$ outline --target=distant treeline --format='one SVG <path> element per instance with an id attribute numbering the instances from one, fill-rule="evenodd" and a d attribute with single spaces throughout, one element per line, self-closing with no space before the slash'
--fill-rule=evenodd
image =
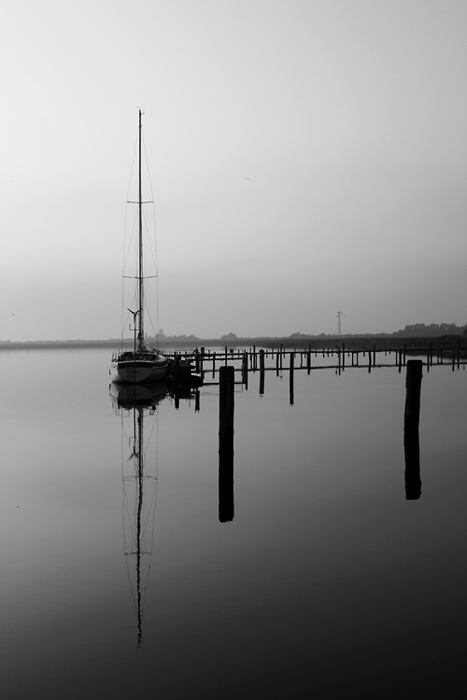
<path id="1" fill-rule="evenodd" d="M 398 338 L 410 339 L 425 338 L 438 339 L 445 336 L 448 345 L 452 342 L 446 336 L 464 336 L 463 343 L 467 337 L 467 324 L 459 326 L 453 323 L 443 323 L 441 324 L 420 324 L 406 325 L 403 329 L 390 333 L 364 334 L 343 334 L 339 336 L 322 333 L 318 335 L 297 332 L 285 337 L 240 337 L 231 332 L 218 338 L 202 339 L 194 335 L 182 335 L 166 336 L 162 333 L 160 338 L 147 338 L 150 344 L 158 344 L 165 349 L 176 346 L 185 347 L 225 345 L 236 346 L 251 344 L 274 347 L 279 345 L 300 347 L 310 345 L 314 347 L 326 347 L 335 343 L 345 342 L 348 347 L 352 344 L 359 343 L 365 345 L 377 342 L 378 346 L 386 341 L 388 347 L 393 345 Z M 0 349 L 51 348 L 73 348 L 108 347 L 115 348 L 121 346 L 132 347 L 134 340 L 130 338 L 123 341 L 115 339 L 101 340 L 32 341 L 20 341 L 0 340 Z"/>
<path id="2" fill-rule="evenodd" d="M 406 325 L 404 329 L 394 332 L 392 335 L 406 337 L 435 337 L 449 335 L 461 335 L 466 333 L 467 325 L 459 326 L 453 323 L 430 324 L 428 325 L 418 323 L 420 324 Z"/>

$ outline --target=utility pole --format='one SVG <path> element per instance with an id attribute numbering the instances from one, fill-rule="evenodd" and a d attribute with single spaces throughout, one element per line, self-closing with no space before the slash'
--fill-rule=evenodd
<path id="1" fill-rule="evenodd" d="M 345 318 L 345 314 L 341 311 L 338 311 L 337 314 L 337 320 L 338 318 L 337 325 L 337 334 L 339 337 L 342 333 L 341 332 L 341 316 L 344 316 Z"/>

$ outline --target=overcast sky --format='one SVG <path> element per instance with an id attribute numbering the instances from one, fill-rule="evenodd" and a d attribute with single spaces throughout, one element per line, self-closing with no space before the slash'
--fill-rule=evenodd
<path id="1" fill-rule="evenodd" d="M 232 331 L 241 336 L 336 332 L 338 310 L 343 310 L 343 333 L 394 331 L 410 323 L 467 322 L 467 97 L 467 2 L 463 0 L 44 0 L 16 0 L 3 6 L 0 30 L 1 113 L 0 200 L 0 339 L 18 340 L 119 337 L 121 330 L 121 280 L 126 199 L 137 131 L 138 107 L 144 110 L 143 129 L 154 194 L 158 252 L 160 325 L 166 333 L 215 337 Z"/>

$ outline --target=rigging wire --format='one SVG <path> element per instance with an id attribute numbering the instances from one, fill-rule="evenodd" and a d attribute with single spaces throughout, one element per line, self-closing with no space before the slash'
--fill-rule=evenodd
<path id="1" fill-rule="evenodd" d="M 123 238 L 122 272 L 121 287 L 121 347 L 123 347 L 124 334 L 128 319 L 128 313 L 124 321 L 125 306 L 124 301 L 125 287 L 124 283 L 125 271 L 130 251 L 130 244 L 127 248 L 127 218 L 129 194 L 132 182 L 137 150 L 138 140 L 138 133 L 137 131 L 134 146 L 133 153 L 125 203 L 124 227 Z M 135 224 L 133 224 L 132 233 L 130 237 L 130 243 L 132 243 Z"/>

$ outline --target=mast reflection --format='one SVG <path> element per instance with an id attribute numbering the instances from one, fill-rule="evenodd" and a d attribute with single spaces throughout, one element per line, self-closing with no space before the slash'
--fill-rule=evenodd
<path id="1" fill-rule="evenodd" d="M 127 384 L 123 385 L 111 384 L 109 389 L 114 410 L 121 420 L 121 438 L 122 502 L 124 553 L 137 622 L 137 645 L 140 649 L 143 639 L 143 612 L 152 559 L 158 479 L 157 471 L 158 415 L 157 407 L 167 394 L 167 389 L 165 383 L 156 383 L 152 385 Z M 156 432 L 155 450 L 148 466 L 144 465 L 153 433 Z M 145 419 L 147 431 L 145 436 Z"/>

